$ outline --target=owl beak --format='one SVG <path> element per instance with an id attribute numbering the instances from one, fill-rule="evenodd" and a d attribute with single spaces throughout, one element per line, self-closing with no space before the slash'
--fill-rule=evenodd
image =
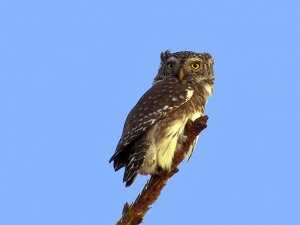
<path id="1" fill-rule="evenodd" d="M 180 68 L 178 78 L 179 76 L 179 80 L 182 81 L 184 77 L 184 72 L 182 68 Z"/>

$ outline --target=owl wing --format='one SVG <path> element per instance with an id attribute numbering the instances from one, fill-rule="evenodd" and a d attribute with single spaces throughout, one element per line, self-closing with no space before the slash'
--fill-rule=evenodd
<path id="1" fill-rule="evenodd" d="M 184 83 L 180 81 L 175 77 L 168 77 L 154 84 L 140 99 L 131 111 L 127 117 L 123 130 L 122 136 L 117 146 L 115 154 L 111 157 L 110 162 L 114 160 L 118 155 L 124 149 L 129 145 L 136 139 L 141 135 L 145 133 L 150 127 L 158 121 L 161 120 L 167 116 L 172 112 L 185 103 L 192 97 L 194 90 L 192 86 L 188 82 Z M 123 166 L 125 166 L 115 162 L 115 169 L 118 170 Z"/>

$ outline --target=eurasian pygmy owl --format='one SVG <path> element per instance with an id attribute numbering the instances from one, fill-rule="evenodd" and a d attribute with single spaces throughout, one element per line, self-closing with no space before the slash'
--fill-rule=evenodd
<path id="1" fill-rule="evenodd" d="M 208 53 L 197 53 L 189 51 L 185 51 L 173 53 L 166 51 L 161 54 L 161 61 L 158 73 L 154 79 L 152 87 L 143 95 L 127 116 L 122 135 L 115 152 L 111 158 L 110 162 L 114 161 L 114 168 L 116 171 L 125 166 L 123 182 L 128 186 L 132 184 L 137 174 L 150 175 L 158 174 L 160 170 L 170 170 L 174 154 L 176 150 L 180 149 L 181 143 L 185 140 L 184 131 L 185 126 L 188 120 L 193 121 L 203 115 L 208 96 L 212 95 L 214 82 L 213 59 Z M 191 154 L 196 142 L 195 140 L 186 156 L 188 158 Z"/>

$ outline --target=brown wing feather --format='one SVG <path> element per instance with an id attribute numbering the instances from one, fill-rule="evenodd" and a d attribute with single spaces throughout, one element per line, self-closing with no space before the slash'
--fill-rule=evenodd
<path id="1" fill-rule="evenodd" d="M 188 101 L 192 97 L 193 89 L 188 82 L 183 82 L 179 81 L 177 77 L 167 77 L 164 79 L 154 84 L 140 99 L 131 111 L 127 117 L 123 130 L 122 136 L 118 144 L 114 155 L 111 157 L 110 162 L 115 160 L 114 165 L 115 169 L 117 170 L 124 166 L 127 163 L 116 160 L 116 158 L 123 150 L 125 151 L 128 146 L 132 144 L 132 142 L 144 133 L 154 124 L 158 121 L 166 117 L 170 113 Z M 122 158 L 127 158 L 129 154 L 125 154 Z"/>

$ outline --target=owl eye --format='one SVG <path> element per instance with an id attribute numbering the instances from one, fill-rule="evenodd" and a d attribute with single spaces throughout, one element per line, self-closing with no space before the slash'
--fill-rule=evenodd
<path id="1" fill-rule="evenodd" d="M 169 63 L 168 65 L 167 63 L 167 68 L 172 70 L 174 67 L 174 63 Z"/>
<path id="2" fill-rule="evenodd" d="M 200 64 L 198 63 L 194 63 L 190 64 L 190 67 L 194 70 L 196 70 L 200 68 Z"/>

